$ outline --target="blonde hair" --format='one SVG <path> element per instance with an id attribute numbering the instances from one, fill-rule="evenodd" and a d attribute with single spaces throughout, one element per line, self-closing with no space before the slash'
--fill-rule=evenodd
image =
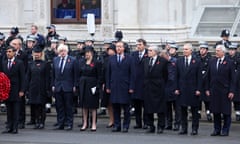
<path id="1" fill-rule="evenodd" d="M 68 53 L 69 50 L 67 45 L 61 44 L 60 44 L 57 49 L 58 54 L 59 53 L 64 50 L 65 51 L 67 51 Z"/>

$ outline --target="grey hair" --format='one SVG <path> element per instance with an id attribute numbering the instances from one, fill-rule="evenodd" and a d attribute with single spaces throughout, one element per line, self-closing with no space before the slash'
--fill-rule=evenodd
<path id="1" fill-rule="evenodd" d="M 193 49 L 193 47 L 191 43 L 187 43 L 183 45 L 191 49 L 192 51 Z"/>
<path id="2" fill-rule="evenodd" d="M 157 52 L 155 53 L 160 53 L 160 48 L 156 45 L 150 45 L 148 49 L 152 49 L 153 50 Z"/>
<path id="3" fill-rule="evenodd" d="M 219 48 L 225 53 L 228 51 L 224 45 L 219 44 L 219 45 L 216 46 L 216 48 Z"/>

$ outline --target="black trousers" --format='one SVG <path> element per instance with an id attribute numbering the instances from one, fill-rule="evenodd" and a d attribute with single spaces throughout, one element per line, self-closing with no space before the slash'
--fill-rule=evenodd
<path id="1" fill-rule="evenodd" d="M 20 108 L 19 112 L 20 110 L 19 117 L 19 123 L 21 124 L 25 124 L 26 116 L 26 107 L 25 109 L 26 101 L 25 96 L 24 96 L 22 97 L 21 98 L 20 104 Z"/>
<path id="2" fill-rule="evenodd" d="M 58 125 L 61 126 L 67 125 L 72 127 L 73 125 L 73 110 L 72 112 L 73 106 L 73 93 L 71 92 L 67 92 L 59 91 L 61 92 L 56 92 L 55 96 L 56 98 L 56 105 L 57 113 Z"/>
<path id="3" fill-rule="evenodd" d="M 7 110 L 7 125 L 8 123 L 7 127 L 12 130 L 17 129 L 18 129 L 19 118 L 20 110 L 20 106 L 21 102 L 16 101 L 12 102 L 13 101 L 8 101 L 6 102 Z"/>
<path id="4" fill-rule="evenodd" d="M 165 114 L 163 113 L 157 113 L 158 119 L 157 127 L 163 129 L 164 129 L 165 125 Z M 154 123 L 154 113 L 150 113 L 146 115 L 148 115 L 148 126 L 152 127 L 150 128 L 155 128 Z"/>
<path id="5" fill-rule="evenodd" d="M 30 104 L 30 122 L 35 123 L 36 123 L 36 115 L 35 117 L 36 113 L 35 106 L 34 104 Z"/>
<path id="6" fill-rule="evenodd" d="M 186 106 L 181 106 L 181 123 L 182 129 L 183 131 L 187 131 L 188 129 L 188 107 Z M 192 107 L 194 106 L 191 106 L 192 120 L 192 130 L 198 130 L 199 126 L 199 121 L 198 112 L 199 108 L 198 106 Z"/>
<path id="7" fill-rule="evenodd" d="M 133 99 L 132 102 L 133 106 L 135 109 L 135 115 L 136 125 L 142 127 L 142 122 L 143 120 L 143 124 L 146 125 L 147 123 L 147 115 L 144 110 L 143 108 L 144 102 L 143 100 L 137 99 Z"/>
<path id="8" fill-rule="evenodd" d="M 112 106 L 113 106 L 114 118 L 114 127 L 121 129 L 121 107 L 124 111 L 124 117 L 123 124 L 123 128 L 127 128 L 128 129 L 130 125 L 130 106 L 129 104 L 125 104 L 113 103 Z"/>
<path id="9" fill-rule="evenodd" d="M 229 133 L 229 131 L 231 123 L 231 115 L 227 115 L 223 114 L 223 118 L 224 120 L 223 125 L 222 127 L 222 122 L 221 113 L 215 113 L 213 114 L 214 118 L 214 130 L 217 132 L 222 132 L 220 131 L 224 132 Z"/>
<path id="10" fill-rule="evenodd" d="M 180 125 L 181 118 L 180 113 L 181 115 L 181 109 L 179 105 L 176 101 L 168 101 L 167 104 L 167 109 L 166 116 L 167 122 L 167 126 L 172 126 L 173 120 L 173 109 L 175 112 L 175 116 L 174 125 Z"/>
<path id="11" fill-rule="evenodd" d="M 45 104 L 34 104 L 30 105 L 35 109 L 33 109 L 35 114 L 34 117 L 35 115 L 35 122 L 38 124 L 44 124 L 45 122 L 46 117 Z"/>

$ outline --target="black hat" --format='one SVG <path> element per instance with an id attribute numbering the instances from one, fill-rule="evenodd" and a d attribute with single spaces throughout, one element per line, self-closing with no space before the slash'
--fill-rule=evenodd
<path id="1" fill-rule="evenodd" d="M 26 40 L 29 41 L 36 41 L 37 39 L 38 38 L 34 35 L 28 35 Z"/>
<path id="2" fill-rule="evenodd" d="M 52 24 L 46 27 L 48 29 L 56 29 L 56 26 Z"/>
<path id="3" fill-rule="evenodd" d="M 38 53 L 43 51 L 43 49 L 41 47 L 37 46 L 36 45 L 33 49 L 33 52 Z"/>
<path id="4" fill-rule="evenodd" d="M 176 42 L 172 40 L 168 40 L 167 39 L 166 44 L 176 44 Z"/>
<path id="5" fill-rule="evenodd" d="M 230 31 L 226 29 L 224 29 L 223 31 L 222 29 L 221 36 L 222 37 L 229 37 L 230 33 Z"/>
<path id="6" fill-rule="evenodd" d="M 94 50 L 95 49 L 91 46 L 86 46 L 83 48 L 85 53 L 87 52 L 91 52 L 89 51 L 93 52 Z"/>
<path id="7" fill-rule="evenodd" d="M 115 38 L 118 40 L 116 41 L 121 41 L 123 37 L 123 35 L 122 31 L 119 30 L 115 32 Z"/>
<path id="8" fill-rule="evenodd" d="M 227 48 L 232 49 L 237 49 L 238 47 L 238 43 L 233 43 Z"/>
<path id="9" fill-rule="evenodd" d="M 66 41 L 68 39 L 64 36 L 61 36 L 57 39 L 60 40 Z"/>
<path id="10" fill-rule="evenodd" d="M 115 51 L 116 54 L 116 46 L 113 44 L 111 44 L 107 49 L 107 50 L 111 49 L 111 50 Z"/>
<path id="11" fill-rule="evenodd" d="M 11 34 L 13 34 L 17 35 L 19 32 L 19 31 L 18 27 L 12 27 L 10 31 Z"/>
<path id="12" fill-rule="evenodd" d="M 4 40 L 5 39 L 5 35 L 4 34 L 0 32 L 0 40 Z"/>
<path id="13" fill-rule="evenodd" d="M 84 40 L 77 40 L 77 44 L 84 44 Z"/>

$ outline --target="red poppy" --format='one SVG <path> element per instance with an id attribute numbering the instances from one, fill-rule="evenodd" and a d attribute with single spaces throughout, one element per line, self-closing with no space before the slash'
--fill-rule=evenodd
<path id="1" fill-rule="evenodd" d="M 149 55 L 145 54 L 144 53 L 144 57 L 147 57 Z"/>
<path id="2" fill-rule="evenodd" d="M 4 73 L 0 72 L 0 101 L 2 101 L 8 99 L 10 90 L 10 80 L 9 79 Z"/>
<path id="3" fill-rule="evenodd" d="M 92 63 L 91 62 L 90 67 L 94 67 L 94 63 Z"/>
<path id="4" fill-rule="evenodd" d="M 69 58 L 67 62 L 70 63 L 71 61 Z"/>
<path id="5" fill-rule="evenodd" d="M 194 60 L 192 60 L 193 65 L 196 61 Z"/>
<path id="6" fill-rule="evenodd" d="M 39 66 L 42 64 L 38 63 L 40 64 L 36 64 L 36 66 L 40 67 Z"/>
<path id="7" fill-rule="evenodd" d="M 160 64 L 160 61 L 157 61 L 156 65 L 157 63 L 157 65 Z"/>
<path id="8" fill-rule="evenodd" d="M 226 62 L 225 60 L 223 63 L 224 65 L 228 63 Z"/>
<path id="9" fill-rule="evenodd" d="M 176 65 L 173 61 L 172 65 L 175 66 Z"/>
<path id="10" fill-rule="evenodd" d="M 14 61 L 13 60 L 12 65 L 15 65 L 17 63 Z"/>

